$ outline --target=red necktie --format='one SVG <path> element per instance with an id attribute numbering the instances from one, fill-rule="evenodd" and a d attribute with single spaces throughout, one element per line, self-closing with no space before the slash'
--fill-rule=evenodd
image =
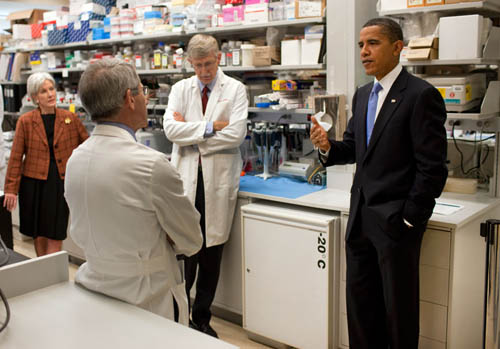
<path id="1" fill-rule="evenodd" d="M 209 90 L 207 86 L 205 86 L 202 92 L 202 106 L 203 114 L 205 114 L 206 107 L 208 102 L 208 94 Z"/>

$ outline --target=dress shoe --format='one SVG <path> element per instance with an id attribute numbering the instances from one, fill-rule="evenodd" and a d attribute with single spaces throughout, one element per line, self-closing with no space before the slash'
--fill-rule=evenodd
<path id="1" fill-rule="evenodd" d="M 189 323 L 189 328 L 191 328 L 197 330 L 198 330 L 198 327 L 190 318 Z"/>
<path id="2" fill-rule="evenodd" d="M 208 324 L 203 324 L 198 326 L 197 325 L 197 330 L 201 332 L 216 338 L 218 338 L 218 336 L 215 330 Z"/>

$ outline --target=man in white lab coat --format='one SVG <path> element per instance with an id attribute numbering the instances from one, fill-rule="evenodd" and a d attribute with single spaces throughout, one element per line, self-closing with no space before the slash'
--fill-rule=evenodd
<path id="1" fill-rule="evenodd" d="M 186 289 L 189 296 L 198 269 L 195 300 L 192 309 L 192 320 L 190 326 L 217 338 L 216 333 L 209 324 L 211 316 L 210 307 L 215 295 L 219 274 L 223 245 L 229 238 L 239 186 L 239 179 L 242 163 L 239 147 L 245 138 L 248 109 L 248 102 L 244 85 L 240 82 L 225 75 L 218 67 L 221 56 L 216 39 L 210 36 L 199 34 L 190 39 L 187 53 L 196 75 L 190 78 L 182 80 L 173 86 L 164 118 L 164 127 L 167 138 L 174 143 L 171 161 L 183 178 L 186 193 L 201 214 L 201 225 L 204 238 L 203 248 L 196 255 L 185 260 Z"/>
<path id="2" fill-rule="evenodd" d="M 182 180 L 165 155 L 135 141 L 135 131 L 147 125 L 147 96 L 134 67 L 120 60 L 106 59 L 90 65 L 80 79 L 78 90 L 83 105 L 97 125 L 90 138 L 75 150 L 67 163 L 65 185 L 65 195 L 71 214 L 70 234 L 76 243 L 84 250 L 86 261 L 77 272 L 75 281 L 88 289 L 117 298 L 173 320 L 178 316 L 178 322 L 188 325 L 188 305 L 182 273 L 175 255 L 179 254 L 192 255 L 201 248 L 202 237 L 199 225 L 199 214 L 184 193 Z"/>

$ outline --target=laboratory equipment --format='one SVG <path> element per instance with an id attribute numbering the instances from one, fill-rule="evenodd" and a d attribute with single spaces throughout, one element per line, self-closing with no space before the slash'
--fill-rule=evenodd
<path id="1" fill-rule="evenodd" d="M 336 342 L 335 327 L 338 311 L 338 291 L 336 286 L 339 278 L 340 234 L 338 213 L 269 202 L 267 203 L 253 203 L 242 207 L 243 271 L 243 328 L 249 332 L 249 338 L 259 341 L 259 337 L 263 337 L 298 348 L 307 348 L 321 349 L 332 348 Z"/>
<path id="2" fill-rule="evenodd" d="M 307 163 L 301 163 L 290 161 L 284 161 L 279 167 L 279 172 L 280 176 L 284 176 L 294 178 L 305 181 L 307 181 L 313 170 L 314 169 L 312 165 Z"/>

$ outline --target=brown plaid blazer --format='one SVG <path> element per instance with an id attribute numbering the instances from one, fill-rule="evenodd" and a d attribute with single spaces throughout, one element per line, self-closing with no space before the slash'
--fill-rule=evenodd
<path id="1" fill-rule="evenodd" d="M 17 194 L 19 189 L 20 181 L 22 175 L 32 178 L 43 180 L 47 180 L 50 160 L 50 153 L 44 125 L 39 108 L 22 115 L 17 122 L 14 140 L 8 165 L 4 189 L 6 193 Z M 65 170 L 67 161 L 75 148 L 88 138 L 88 133 L 79 118 L 74 114 L 66 110 L 56 108 L 56 115 L 54 127 L 54 138 L 53 147 L 58 169 L 61 179 L 65 178 Z"/>

